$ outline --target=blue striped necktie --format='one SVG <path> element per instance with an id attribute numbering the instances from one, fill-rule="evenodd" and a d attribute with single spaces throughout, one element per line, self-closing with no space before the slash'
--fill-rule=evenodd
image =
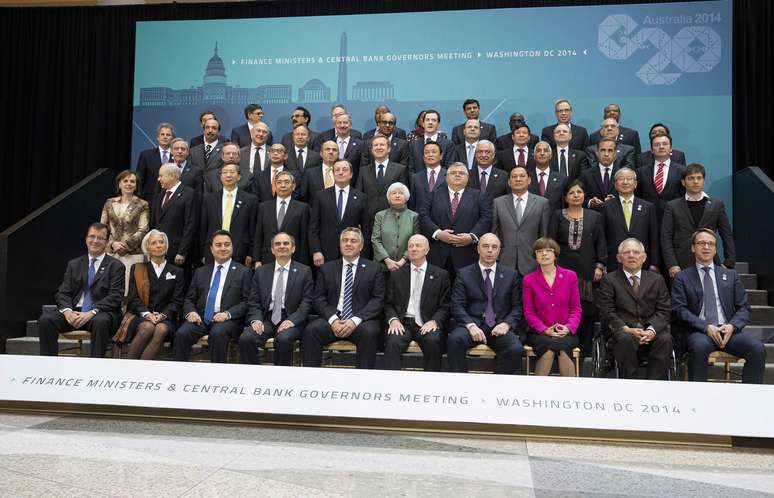
<path id="1" fill-rule="evenodd" d="M 353 264 L 348 262 L 345 277 L 344 294 L 341 318 L 343 320 L 349 320 L 353 315 L 352 307 L 353 287 Z"/>
<path id="2" fill-rule="evenodd" d="M 221 278 L 222 265 L 218 265 L 217 270 L 213 279 L 207 299 L 204 315 L 204 323 L 208 324 L 213 320 L 215 304 Z"/>
<path id="3" fill-rule="evenodd" d="M 88 273 L 87 284 L 83 294 L 83 299 L 82 308 L 81 308 L 83 312 L 91 311 L 93 305 L 92 301 L 91 288 L 95 278 L 96 272 L 95 263 L 96 265 L 97 258 L 91 258 L 91 262 L 88 269 Z"/>

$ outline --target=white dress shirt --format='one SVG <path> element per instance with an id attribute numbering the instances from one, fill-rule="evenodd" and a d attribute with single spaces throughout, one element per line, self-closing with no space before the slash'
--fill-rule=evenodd
<path id="1" fill-rule="evenodd" d="M 719 324 L 723 324 L 727 323 L 726 318 L 723 312 L 717 285 L 714 263 L 710 263 L 709 265 L 703 265 L 697 262 L 696 265 L 700 280 L 703 287 L 705 273 L 703 269 L 704 266 L 709 266 L 709 273 L 712 283 L 714 289 L 718 320 Z M 702 306 L 699 315 L 699 319 L 705 320 L 705 312 L 704 301 L 702 298 Z M 711 324 L 714 325 L 719 325 L 717 324 Z"/>
<path id="2" fill-rule="evenodd" d="M 275 209 L 275 218 L 277 218 L 278 217 L 281 206 L 282 201 L 285 201 L 285 208 L 286 216 L 289 209 L 289 205 L 291 200 L 291 196 L 284 198 L 277 196 L 276 200 Z"/>
<path id="3" fill-rule="evenodd" d="M 279 268 L 284 268 L 284 272 L 282 272 L 283 286 L 284 291 L 285 289 L 285 294 L 283 294 L 281 303 L 279 303 L 280 309 L 284 308 L 285 296 L 287 289 L 287 283 L 290 270 L 291 262 L 293 260 L 289 260 L 286 265 L 280 265 L 275 259 L 275 268 L 274 272 L 269 310 L 274 310 L 276 305 L 274 301 L 275 292 L 279 281 L 279 274 L 280 276 Z"/>
<path id="4" fill-rule="evenodd" d="M 342 210 L 342 214 L 346 212 L 346 209 L 350 187 L 349 185 L 343 188 L 341 188 L 334 184 L 335 200 L 335 205 L 338 206 L 338 201 L 341 189 L 344 191 L 343 197 Z"/>
<path id="5" fill-rule="evenodd" d="M 406 312 L 406 317 L 414 319 L 416 324 L 421 327 L 424 323 L 421 316 L 416 316 L 415 311 L 419 308 L 421 300 L 421 295 L 425 278 L 427 273 L 427 268 L 428 264 L 426 260 L 423 264 L 417 267 L 412 263 L 410 266 L 411 271 L 410 274 L 410 294 Z M 416 275 L 417 269 L 421 275 L 421 280 L 418 285 L 415 285 Z"/>
<path id="6" fill-rule="evenodd" d="M 347 265 L 351 263 L 344 259 L 342 259 L 342 267 L 339 298 L 337 304 L 337 311 L 343 311 L 345 289 L 347 269 Z M 351 262 L 352 266 L 353 288 L 353 304 L 354 302 L 354 279 L 355 281 L 359 261 L 359 257 Z M 354 316 L 350 318 L 355 324 L 358 327 L 363 320 L 359 317 Z M 328 318 L 328 323 L 331 324 L 340 318 L 335 314 Z"/>
<path id="7" fill-rule="evenodd" d="M 96 257 L 96 261 L 94 262 L 95 274 L 95 279 L 103 260 L 104 260 L 105 255 L 104 251 L 101 255 Z M 82 291 L 78 301 L 76 305 L 78 307 L 82 307 L 83 303 L 83 294 L 85 290 L 85 286 Z M 87 254 L 88 258 L 87 263 L 87 269 L 91 264 L 92 256 Z M 69 310 L 69 308 L 64 308 L 64 309 L 60 311 L 63 311 Z"/>

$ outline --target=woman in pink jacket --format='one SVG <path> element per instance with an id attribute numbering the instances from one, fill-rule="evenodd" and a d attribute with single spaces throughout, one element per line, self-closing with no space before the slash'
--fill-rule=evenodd
<path id="1" fill-rule="evenodd" d="M 552 239 L 544 237 L 536 240 L 533 246 L 534 255 L 539 265 L 538 269 L 523 278 L 523 305 L 524 315 L 529 328 L 527 342 L 532 347 L 538 359 L 535 368 L 535 375 L 549 375 L 556 357 L 559 371 L 562 376 L 574 376 L 575 372 L 571 355 L 572 349 L 578 346 L 577 330 L 582 314 L 577 278 L 575 272 L 555 265 L 560 251 L 558 244 Z"/>

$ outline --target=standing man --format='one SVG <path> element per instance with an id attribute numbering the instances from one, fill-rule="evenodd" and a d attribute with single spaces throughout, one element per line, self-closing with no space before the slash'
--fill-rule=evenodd
<path id="1" fill-rule="evenodd" d="M 409 174 L 406 166 L 392 161 L 390 157 L 391 148 L 388 138 L 384 136 L 378 135 L 370 139 L 371 151 L 369 155 L 374 161 L 363 165 L 355 186 L 356 189 L 366 194 L 368 201 L 368 216 L 371 221 L 377 212 L 390 207 L 386 197 L 388 187 L 397 181 L 407 186 L 409 182 Z"/>
<path id="2" fill-rule="evenodd" d="M 578 178 L 583 170 L 587 169 L 589 166 L 585 152 L 570 148 L 570 141 L 572 136 L 569 125 L 563 124 L 558 124 L 554 129 L 554 139 L 556 151 L 551 160 L 551 169 L 563 174 L 571 181 Z"/>
<path id="3" fill-rule="evenodd" d="M 541 141 L 535 146 L 534 161 L 534 168 L 529 172 L 532 180 L 529 188 L 530 192 L 545 198 L 549 201 L 549 206 L 552 211 L 557 210 L 562 208 L 564 203 L 563 194 L 565 186 L 568 180 L 565 175 L 551 169 L 552 154 L 550 145 L 546 141 Z M 562 127 L 566 125 L 558 125 L 557 128 Z"/>
<path id="4" fill-rule="evenodd" d="M 287 165 L 296 170 L 301 176 L 307 168 L 312 168 L 321 164 L 322 162 L 320 154 L 312 149 L 309 145 L 311 133 L 308 127 L 303 124 L 298 124 L 290 135 L 291 139 L 289 144 L 285 145 L 284 140 L 282 145 L 285 146 L 288 153 Z"/>
<path id="5" fill-rule="evenodd" d="M 522 311 L 521 279 L 516 272 L 497 261 L 500 250 L 500 241 L 492 232 L 482 236 L 478 244 L 478 261 L 461 269 L 454 283 L 452 295 L 452 315 L 458 324 L 456 328 L 450 332 L 447 342 L 447 355 L 450 372 L 468 372 L 466 351 L 479 344 L 484 344 L 490 347 L 496 354 L 495 374 L 514 374 L 520 369 L 523 349 L 517 332 L 523 316 Z"/>
<path id="6" fill-rule="evenodd" d="M 585 150 L 589 143 L 589 138 L 587 130 L 584 127 L 571 123 L 573 111 L 571 102 L 567 99 L 559 99 L 554 104 L 554 111 L 557 119 L 557 123 L 543 128 L 541 139 L 550 143 L 553 148 L 556 144 L 553 140 L 553 132 L 555 127 L 559 124 L 567 124 L 570 128 L 572 137 L 570 143 L 571 149 L 581 150 Z"/>
<path id="7" fill-rule="evenodd" d="M 255 177 L 265 170 L 269 161 L 269 155 L 268 151 L 269 147 L 267 143 L 270 132 L 268 127 L 264 122 L 259 122 L 251 129 L 252 143 L 239 149 L 240 155 L 239 163 L 242 179 L 239 185 L 243 188 L 251 188 Z"/>
<path id="8" fill-rule="evenodd" d="M 601 209 L 605 202 L 615 197 L 615 188 L 613 180 L 615 174 L 621 166 L 616 154 L 615 142 L 610 139 L 604 138 L 596 145 L 595 157 L 599 160 L 582 172 L 579 179 L 583 183 L 586 194 L 586 207 L 593 209 Z"/>
<path id="9" fill-rule="evenodd" d="M 408 160 L 408 143 L 405 138 L 405 131 L 395 128 L 396 120 L 395 116 L 389 112 L 385 112 L 380 116 L 376 133 L 369 136 L 364 136 L 366 142 L 363 153 L 362 164 L 367 164 L 373 162 L 373 157 L 371 154 L 371 145 L 372 139 L 376 136 L 382 136 L 387 138 L 390 145 L 390 150 L 389 155 L 390 161 L 401 164 L 406 165 Z M 403 131 L 403 137 L 399 136 L 398 130 Z"/>
<path id="10" fill-rule="evenodd" d="M 619 135 L 619 129 L 618 122 L 612 118 L 604 119 L 600 132 L 602 136 L 597 145 L 604 139 L 613 141 L 616 152 L 616 162 L 619 167 L 627 167 L 635 169 L 636 167 L 634 148 L 628 145 L 616 142 Z M 601 161 L 598 156 L 598 147 L 590 144 L 586 149 L 586 153 L 587 159 L 591 167 Z"/>
<path id="11" fill-rule="evenodd" d="M 377 127 L 368 131 L 363 134 L 363 140 L 367 141 L 375 136 L 380 135 L 386 136 L 391 139 L 396 138 L 406 140 L 406 131 L 396 126 L 395 117 L 387 105 L 382 104 L 377 106 L 374 112 L 374 120 Z M 385 118 L 386 113 L 390 115 L 389 118 Z M 393 121 L 390 123 L 385 123 L 385 121 Z"/>
<path id="12" fill-rule="evenodd" d="M 475 99 L 466 99 L 463 104 L 463 110 L 468 120 L 471 119 L 480 120 L 480 103 Z M 493 143 L 497 140 L 496 128 L 493 124 L 482 122 L 480 122 L 480 137 Z M 461 144 L 465 141 L 464 132 L 464 128 L 467 122 L 454 127 L 452 131 L 452 140 L 454 144 Z"/>
<path id="13" fill-rule="evenodd" d="M 515 144 L 514 143 L 512 134 L 515 129 L 526 123 L 526 121 L 522 113 L 516 112 L 511 114 L 509 121 L 509 132 L 498 137 L 496 143 L 496 147 L 498 152 L 512 149 Z M 532 148 L 539 141 L 539 137 L 534 134 L 530 134 L 529 147 Z"/>
<path id="14" fill-rule="evenodd" d="M 301 184 L 301 190 L 299 198 L 311 205 L 317 192 L 333 187 L 334 183 L 334 177 L 333 173 L 334 165 L 338 159 L 339 150 L 335 141 L 331 140 L 322 144 L 321 153 L 321 164 L 316 167 L 310 167 L 306 168 L 303 174 Z"/>
<path id="15" fill-rule="evenodd" d="M 276 194 L 276 188 L 275 179 L 277 174 L 282 171 L 288 171 L 298 177 L 297 171 L 289 169 L 286 164 L 287 156 L 284 146 L 280 144 L 274 144 L 269 147 L 268 163 L 266 168 L 262 171 L 256 174 L 253 179 L 252 191 L 258 198 L 262 202 L 272 200 Z"/>
<path id="16" fill-rule="evenodd" d="M 189 256 L 194 249 L 196 235 L 197 231 L 199 211 L 197 205 L 199 199 L 193 189 L 182 185 L 179 179 L 179 169 L 173 164 L 161 165 L 158 180 L 161 188 L 152 205 L 150 228 L 154 228 L 165 233 L 169 240 L 169 246 L 167 254 L 167 261 L 181 267 L 187 262 L 191 262 Z"/>
<path id="17" fill-rule="evenodd" d="M 181 138 L 176 138 L 171 141 L 170 146 L 172 152 L 173 162 L 178 168 L 180 173 L 179 177 L 182 184 L 193 189 L 199 197 L 202 195 L 204 182 L 202 170 L 192 162 L 188 161 L 189 151 L 189 147 L 186 141 Z M 158 191 L 159 185 L 156 177 L 154 188 L 154 192 Z"/>
<path id="18" fill-rule="evenodd" d="M 440 113 L 435 110 L 431 109 L 426 111 L 423 122 L 424 136 L 421 140 L 413 140 L 409 145 L 409 156 L 408 163 L 409 169 L 415 172 L 420 172 L 424 163 L 424 145 L 429 142 L 434 142 L 438 144 L 441 149 L 442 157 L 441 166 L 446 167 L 456 160 L 456 155 L 453 142 L 440 135 L 439 128 L 441 120 Z"/>
<path id="19" fill-rule="evenodd" d="M 212 171 L 216 172 L 223 162 L 221 158 L 221 151 L 225 142 L 220 135 L 220 122 L 213 117 L 206 120 L 204 127 L 204 140 L 202 144 L 191 147 L 189 159 L 195 163 L 203 172 L 205 176 L 205 185 L 208 180 L 208 174 Z M 215 182 L 208 191 L 211 191 L 217 188 L 217 172 L 211 179 Z"/>
<path id="20" fill-rule="evenodd" d="M 204 110 L 199 114 L 200 128 L 204 131 L 205 126 L 206 122 L 210 119 L 218 119 L 214 112 L 208 110 Z M 201 145 L 205 142 L 205 134 L 201 134 L 195 136 L 191 138 L 189 142 L 191 148 Z M 218 141 L 223 142 L 229 141 L 223 136 L 218 133 Z M 199 164 L 200 167 L 203 167 L 203 164 Z"/>
<path id="21" fill-rule="evenodd" d="M 517 124 L 512 133 L 512 141 L 514 145 L 507 149 L 501 150 L 498 154 L 498 161 L 499 167 L 505 171 L 510 172 L 514 167 L 519 166 L 526 167 L 532 163 L 532 155 L 530 145 L 530 140 L 532 135 L 528 126 L 523 123 Z"/>
<path id="22" fill-rule="evenodd" d="M 651 126 L 649 133 L 649 140 L 659 135 L 666 135 L 672 138 L 669 128 L 664 123 L 656 123 Z M 637 167 L 639 168 L 654 164 L 655 160 L 652 149 L 642 153 L 639 157 Z M 688 164 L 686 161 L 685 153 L 677 149 L 671 148 L 671 158 L 675 163 L 682 164 Z"/>
<path id="23" fill-rule="evenodd" d="M 339 116 L 347 114 L 346 108 L 341 104 L 334 104 L 331 108 L 330 114 L 331 118 L 331 122 L 334 127 L 319 133 L 312 144 L 313 150 L 320 151 L 323 144 L 327 141 L 332 141 L 337 142 L 336 138 L 338 134 L 336 127 L 336 121 Z M 361 141 L 362 137 L 361 132 L 355 129 L 349 129 L 349 136 Z"/>
<path id="24" fill-rule="evenodd" d="M 445 329 L 449 316 L 450 283 L 448 274 L 445 270 L 428 264 L 426 257 L 429 251 L 429 242 L 423 235 L 415 234 L 408 240 L 407 253 L 410 264 L 404 265 L 390 276 L 385 306 L 388 328 L 384 349 L 385 369 L 399 370 L 401 366 L 401 358 L 412 340 L 417 342 L 423 354 L 423 367 L 425 371 L 440 371 L 444 343 Z"/>
<path id="25" fill-rule="evenodd" d="M 214 263 L 200 267 L 196 270 L 183 306 L 184 323 L 176 330 L 173 344 L 176 361 L 189 361 L 192 347 L 204 334 L 209 334 L 209 345 L 211 353 L 211 363 L 225 363 L 227 358 L 228 343 L 230 339 L 236 340 L 241 333 L 246 313 L 251 281 L 251 273 L 248 268 L 232 260 L 232 241 L 228 231 L 220 230 L 213 234 L 210 247 Z"/>
<path id="26" fill-rule="evenodd" d="M 678 273 L 672 285 L 672 307 L 679 317 L 688 327 L 689 378 L 693 381 L 708 381 L 708 356 L 715 351 L 723 351 L 746 360 L 741 378 L 744 383 L 763 384 L 765 365 L 765 350 L 761 341 L 743 333 L 743 328 L 750 323 L 750 309 L 746 292 L 736 271 L 715 265 L 717 237 L 712 230 L 701 228 L 695 232 L 692 238 L 692 248 L 695 258 L 695 264 Z"/>
<path id="27" fill-rule="evenodd" d="M 363 233 L 357 228 L 349 227 L 342 230 L 340 237 L 340 246 L 341 258 L 328 262 L 319 270 L 315 291 L 315 309 L 320 317 L 309 324 L 303 332 L 302 346 L 304 366 L 321 367 L 323 346 L 338 340 L 346 340 L 357 345 L 355 364 L 357 368 L 374 368 L 381 327 L 379 319 L 384 303 L 385 288 L 381 268 L 375 263 L 360 256 L 364 242 Z"/>
<path id="28" fill-rule="evenodd" d="M 651 147 L 656 163 L 641 167 L 637 170 L 638 182 L 637 195 L 642 198 L 652 203 L 656 206 L 659 228 L 668 202 L 684 196 L 685 190 L 681 180 L 685 165 L 679 164 L 671 160 L 671 138 L 666 135 L 659 135 L 651 138 Z"/>
<path id="29" fill-rule="evenodd" d="M 476 148 L 480 139 L 481 125 L 478 119 L 471 118 L 465 121 L 462 130 L 464 136 L 462 142 L 455 145 L 455 152 L 460 161 L 465 163 L 470 171 L 476 166 L 476 158 L 475 160 Z"/>
<path id="30" fill-rule="evenodd" d="M 121 262 L 105 253 L 109 232 L 108 226 L 100 223 L 92 223 L 88 229 L 85 240 L 88 254 L 69 261 L 63 279 L 55 296 L 57 309 L 45 312 L 38 320 L 40 356 L 58 356 L 58 338 L 60 333 L 81 329 L 90 331 L 91 357 L 103 357 L 110 343 L 110 338 L 120 324 L 121 308 L 125 287 L 125 268 Z"/>
<path id="31" fill-rule="evenodd" d="M 212 167 L 204 170 L 205 192 L 213 192 L 220 189 L 220 170 L 224 163 L 234 163 L 239 165 L 240 161 L 240 149 L 236 144 L 229 142 L 225 142 L 220 150 L 219 156 L 216 162 L 211 162 Z"/>
<path id="32" fill-rule="evenodd" d="M 535 240 L 546 235 L 550 216 L 550 207 L 547 199 L 527 192 L 530 184 L 530 174 L 526 167 L 518 166 L 511 170 L 509 177 L 509 185 L 513 194 L 499 197 L 494 200 L 492 220 L 492 232 L 498 236 L 502 242 L 498 241 L 498 255 L 502 249 L 500 260 L 502 266 L 517 270 L 523 277 L 538 268 L 532 249 Z"/>
<path id="33" fill-rule="evenodd" d="M 156 193 L 158 173 L 161 165 L 172 162 L 171 142 L 175 137 L 175 131 L 173 126 L 169 123 L 163 122 L 157 128 L 157 134 L 156 134 L 158 146 L 153 148 L 141 151 L 136 167 L 136 171 L 140 179 L 139 190 L 138 195 L 151 204 Z"/>
<path id="34" fill-rule="evenodd" d="M 434 142 L 429 142 L 424 144 L 423 149 L 423 159 L 424 169 L 419 172 L 412 173 L 409 187 L 411 194 L 408 205 L 409 208 L 417 212 L 423 207 L 430 197 L 430 193 L 445 186 L 446 171 L 441 165 L 443 155 L 440 144 Z"/>
<path id="35" fill-rule="evenodd" d="M 268 263 L 256 269 L 253 277 L 250 294 L 247 304 L 246 324 L 239 338 L 241 363 L 252 364 L 260 364 L 259 350 L 269 338 L 274 338 L 274 365 L 291 366 L 295 344 L 300 338 L 313 302 L 313 281 L 311 268 L 291 259 L 295 248 L 295 238 L 283 232 L 279 232 L 271 239 L 271 250 L 275 259 L 274 263 Z"/>
<path id="36" fill-rule="evenodd" d="M 264 112 L 261 105 L 252 103 L 245 106 L 244 113 L 246 119 L 246 123 L 232 129 L 230 141 L 235 144 L 240 148 L 250 145 L 252 140 L 252 129 L 259 123 L 263 121 Z M 269 131 L 267 142 L 270 146 L 273 142 L 273 136 Z"/>
<path id="37" fill-rule="evenodd" d="M 290 117 L 292 130 L 295 130 L 299 125 L 303 125 L 307 128 L 308 134 L 307 144 L 311 147 L 318 134 L 310 129 L 311 123 L 311 114 L 305 107 L 297 106 L 292 112 Z M 286 147 L 286 150 L 292 150 L 294 142 L 292 136 L 292 131 L 284 134 L 281 140 L 282 145 Z"/>
<path id="38" fill-rule="evenodd" d="M 620 243 L 617 250 L 617 258 L 622 267 L 606 274 L 601 281 L 596 300 L 603 322 L 608 324 L 615 358 L 620 378 L 636 378 L 639 366 L 638 351 L 641 347 L 649 346 L 647 365 L 647 379 L 658 380 L 666 378 L 673 347 L 673 340 L 669 329 L 670 315 L 670 298 L 665 282 L 661 275 L 655 272 L 643 271 L 643 264 L 647 257 L 644 246 L 636 238 L 629 238 Z"/>
<path id="39" fill-rule="evenodd" d="M 619 126 L 619 132 L 615 139 L 618 144 L 624 144 L 634 148 L 635 159 L 641 154 L 641 145 L 638 131 L 623 126 Z M 616 104 L 608 104 L 603 110 L 603 121 L 610 118 L 619 123 L 621 114 L 620 107 Z M 596 144 L 602 137 L 600 129 L 591 134 L 590 139 L 590 145 Z"/>
<path id="40" fill-rule="evenodd" d="M 470 171 L 469 184 L 470 187 L 479 189 L 484 195 L 488 201 L 490 208 L 494 199 L 507 193 L 508 189 L 508 174 L 504 171 L 499 169 L 494 166 L 496 156 L 494 144 L 487 140 L 482 140 L 478 142 L 475 152 L 475 167 Z"/>

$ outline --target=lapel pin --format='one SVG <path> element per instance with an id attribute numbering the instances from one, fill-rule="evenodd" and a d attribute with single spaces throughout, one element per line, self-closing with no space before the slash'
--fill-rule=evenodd
<path id="1" fill-rule="evenodd" d="M 297 272 L 298 271 L 297 268 L 293 268 L 292 270 L 293 272 Z"/>
<path id="2" fill-rule="evenodd" d="M 363 263 L 360 264 L 361 268 L 365 268 L 367 266 Z"/>
<path id="3" fill-rule="evenodd" d="M 233 264 L 231 268 L 233 270 L 235 270 L 236 268 Z"/>
<path id="4" fill-rule="evenodd" d="M 357 196 L 353 196 L 353 199 L 356 200 L 357 200 Z"/>
<path id="5" fill-rule="evenodd" d="M 641 211 L 642 211 L 642 205 L 640 205 L 642 204 L 638 205 L 638 209 L 636 210 Z"/>
<path id="6" fill-rule="evenodd" d="M 430 280 L 434 279 L 434 277 L 435 276 L 431 275 L 429 277 Z"/>
<path id="7" fill-rule="evenodd" d="M 503 279 L 504 278 L 504 274 L 502 273 L 500 273 L 499 276 L 500 279 Z"/>
<path id="8" fill-rule="evenodd" d="M 727 276 L 726 274 L 722 274 L 722 280 L 725 281 L 727 280 Z"/>
<path id="9" fill-rule="evenodd" d="M 711 200 L 709 199 L 707 199 L 706 205 L 710 205 L 711 204 Z"/>

